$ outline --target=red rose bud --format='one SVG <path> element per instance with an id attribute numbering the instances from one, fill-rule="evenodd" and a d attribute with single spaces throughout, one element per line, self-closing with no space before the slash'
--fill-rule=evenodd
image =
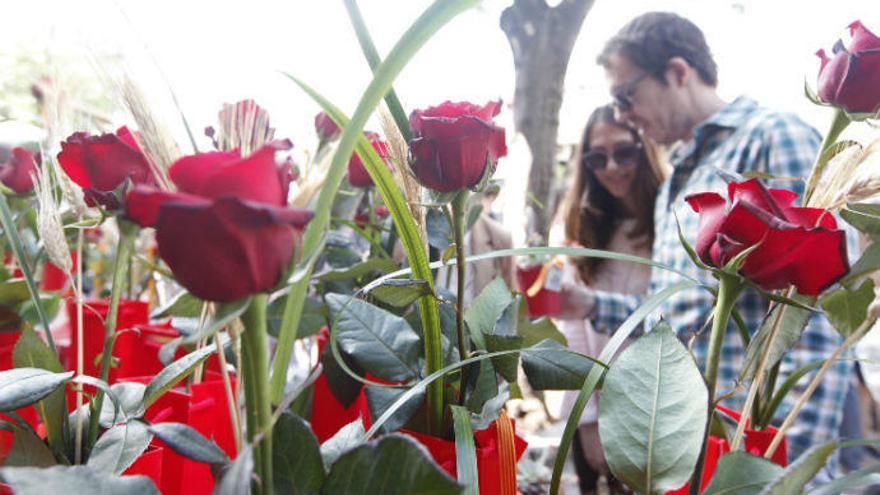
<path id="1" fill-rule="evenodd" d="M 337 139 L 340 135 L 340 130 L 333 120 L 324 112 L 319 112 L 315 117 L 314 123 L 316 132 L 321 142 L 329 142 Z"/>
<path id="2" fill-rule="evenodd" d="M 19 194 L 27 193 L 33 190 L 32 174 L 36 174 L 38 165 L 41 162 L 39 153 L 34 153 L 22 147 L 17 147 L 12 150 L 11 155 L 8 161 L 0 166 L 0 182 L 14 191 Z"/>
<path id="3" fill-rule="evenodd" d="M 372 179 L 358 155 L 353 153 L 348 165 L 348 179 L 350 184 L 355 187 L 362 188 L 372 187 L 374 184 Z M 388 153 L 387 144 L 383 141 L 377 133 L 366 131 L 365 135 L 372 145 L 374 149 L 386 165 L 388 164 Z"/>
<path id="4" fill-rule="evenodd" d="M 491 174 L 495 168 L 498 158 L 506 155 L 505 130 L 494 124 L 492 118 L 500 112 L 501 100 L 488 103 L 482 107 L 466 102 L 455 103 L 447 101 L 435 107 L 414 111 L 409 119 L 415 137 L 410 144 L 410 166 L 417 180 L 424 186 L 439 192 L 448 192 L 476 186 L 487 172 Z"/>
<path id="5" fill-rule="evenodd" d="M 824 101 L 853 113 L 876 113 L 880 107 L 880 39 L 870 31 L 858 20 L 849 25 L 852 40 L 847 47 L 840 39 L 834 46 L 831 58 L 822 49 L 816 53 L 822 61 L 818 77 L 818 96 Z"/>
<path id="6" fill-rule="evenodd" d="M 149 186 L 135 186 L 126 199 L 126 215 L 143 227 L 155 227 L 159 253 L 175 275 L 179 283 L 200 299 L 223 302 L 233 301 L 255 293 L 268 291 L 275 287 L 291 260 L 302 230 L 312 216 L 311 212 L 287 207 L 287 193 L 290 181 L 289 166 L 285 160 L 276 160 L 276 152 L 292 147 L 289 141 L 275 141 L 261 148 L 243 160 L 237 151 L 203 153 L 182 158 L 169 167 L 169 176 L 177 187 L 177 192 L 161 191 Z"/>
<path id="7" fill-rule="evenodd" d="M 119 203 L 112 193 L 128 178 L 135 184 L 156 185 L 156 180 L 147 159 L 138 146 L 132 133 L 125 127 L 121 127 L 113 134 L 105 134 L 98 136 L 92 136 L 82 132 L 75 133 L 62 142 L 62 149 L 58 156 L 59 164 L 72 181 L 83 189 L 86 202 L 90 207 L 99 204 L 112 209 L 119 208 Z"/>
<path id="8" fill-rule="evenodd" d="M 740 183 L 732 182 L 728 185 L 729 206 L 721 195 L 708 192 L 689 195 L 685 199 L 700 216 L 700 224 L 695 249 L 701 260 L 710 265 L 720 268 L 741 252 L 757 244 L 757 248 L 748 254 L 740 270 L 741 274 L 765 290 L 782 289 L 794 284 L 800 294 L 815 296 L 844 276 L 849 270 L 844 232 L 838 229 L 834 218 L 826 209 L 798 207 L 791 205 L 797 196 L 794 192 L 780 189 L 769 189 L 756 179 Z"/>

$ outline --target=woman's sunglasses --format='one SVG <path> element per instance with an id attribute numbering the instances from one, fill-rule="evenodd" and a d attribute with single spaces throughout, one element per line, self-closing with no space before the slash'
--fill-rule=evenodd
<path id="1" fill-rule="evenodd" d="M 626 167 L 634 165 L 637 163 L 641 155 L 641 145 L 637 143 L 617 146 L 611 151 L 610 156 L 618 166 Z M 608 166 L 609 158 L 609 153 L 602 151 L 589 151 L 582 156 L 583 163 L 586 167 L 595 171 L 603 170 Z"/>

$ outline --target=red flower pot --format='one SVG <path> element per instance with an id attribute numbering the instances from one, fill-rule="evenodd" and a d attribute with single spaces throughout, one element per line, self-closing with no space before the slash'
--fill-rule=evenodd
<path id="1" fill-rule="evenodd" d="M 141 455 L 122 475 L 144 475 L 151 479 L 157 488 L 161 486 L 163 468 L 164 448 L 150 444 L 147 448 Z"/>
<path id="2" fill-rule="evenodd" d="M 499 445 L 499 434 L 496 420 L 488 428 L 474 433 L 476 448 L 477 466 L 479 481 L 479 494 L 484 495 L 504 495 L 501 490 L 502 460 Z M 457 478 L 455 442 L 414 432 L 401 431 L 412 437 L 425 446 L 435 461 L 453 478 Z M 514 436 L 514 447 L 515 453 L 514 462 L 518 461 L 527 448 L 527 442 L 518 436 Z"/>
<path id="3" fill-rule="evenodd" d="M 710 435 L 708 444 L 700 490 L 704 491 L 713 477 L 718 462 L 722 456 L 731 451 L 727 440 Z M 774 427 L 769 426 L 763 430 L 754 430 L 746 427 L 743 445 L 746 451 L 756 456 L 763 456 L 778 430 Z M 771 461 L 783 467 L 787 466 L 787 442 L 785 437 L 771 457 Z M 716 411 L 738 422 L 740 418 L 740 414 L 723 406 L 717 405 Z M 667 492 L 667 495 L 686 495 L 689 490 L 689 482 L 677 490 Z"/>
<path id="4" fill-rule="evenodd" d="M 43 275 L 40 286 L 43 291 L 61 291 L 67 286 L 70 276 L 51 262 L 47 262 L 43 270 Z M 71 258 L 74 268 L 74 272 L 77 262 L 77 255 L 76 251 L 71 251 Z"/>
<path id="5" fill-rule="evenodd" d="M 235 442 L 228 403 L 222 378 L 218 373 L 206 372 L 203 382 L 189 386 L 189 391 L 183 386 L 179 386 L 167 392 L 148 408 L 144 418 L 152 423 L 169 422 L 179 422 L 191 426 L 207 438 L 213 440 L 233 459 L 236 454 Z M 207 495 L 211 493 L 214 483 L 208 466 L 185 458 L 175 453 L 159 440 L 155 440 L 156 444 L 163 447 L 161 483 L 157 483 L 162 493 L 166 495 L 186 494 L 191 495 Z M 124 381 L 147 383 L 154 377 L 126 377 Z M 233 389 L 235 385 L 234 377 L 231 377 Z"/>
<path id="6" fill-rule="evenodd" d="M 100 363 L 96 363 L 96 359 L 103 354 L 105 328 L 104 324 L 109 308 L 109 301 L 105 300 L 85 301 L 83 311 L 83 347 L 84 359 L 83 366 L 84 374 L 97 377 L 100 369 Z M 122 300 L 119 306 L 116 332 L 128 330 L 139 324 L 146 324 L 148 320 L 148 306 L 146 302 Z M 71 331 L 71 344 L 70 349 L 73 355 L 69 361 L 71 367 L 77 367 L 76 352 L 78 341 L 76 304 L 74 300 L 67 300 L 67 308 Z M 127 345 L 126 340 L 132 338 L 131 332 L 124 332 L 118 336 L 114 346 L 113 355 L 123 363 L 129 359 L 131 345 Z M 109 382 L 113 383 L 119 375 L 117 368 L 111 368 Z"/>
<path id="7" fill-rule="evenodd" d="M 516 278 L 519 289 L 526 297 L 527 308 L 529 316 L 533 318 L 537 317 L 557 314 L 561 309 L 561 301 L 560 292 L 547 289 L 546 284 L 534 296 L 528 296 L 526 293 L 539 277 L 543 269 L 543 265 L 535 265 L 524 267 L 518 266 L 516 269 Z"/>
<path id="8" fill-rule="evenodd" d="M 14 348 L 21 334 L 20 330 L 17 331 L 0 333 L 0 371 L 10 370 L 14 367 L 13 360 L 13 354 Z"/>

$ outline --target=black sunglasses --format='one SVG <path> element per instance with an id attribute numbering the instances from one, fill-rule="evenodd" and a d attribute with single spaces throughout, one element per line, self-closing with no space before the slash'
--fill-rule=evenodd
<path id="1" fill-rule="evenodd" d="M 610 153 L 603 151 L 589 151 L 583 154 L 582 159 L 584 166 L 595 171 L 603 170 L 608 166 L 609 156 L 619 166 L 624 167 L 628 167 L 636 164 L 641 156 L 641 145 L 637 143 L 618 146 L 614 148 Z"/>
<path id="2" fill-rule="evenodd" d="M 626 112 L 632 110 L 634 103 L 634 96 L 640 83 L 650 75 L 649 73 L 644 73 L 644 74 L 623 85 L 613 93 L 613 104 L 620 111 Z"/>

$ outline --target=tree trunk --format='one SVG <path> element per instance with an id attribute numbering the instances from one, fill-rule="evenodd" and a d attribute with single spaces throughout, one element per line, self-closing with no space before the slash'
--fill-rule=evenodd
<path id="1" fill-rule="evenodd" d="M 560 108 L 562 101 L 565 75 L 573 46 L 585 18 L 595 0 L 563 0 L 555 7 L 550 7 L 545 0 L 515 0 L 513 5 L 505 9 L 501 15 L 500 24 L 508 39 L 512 50 L 516 77 L 513 107 L 516 130 L 523 134 L 532 154 L 532 160 L 528 184 L 527 210 L 529 218 L 527 235 L 530 241 L 546 241 L 556 199 L 551 197 L 553 182 Z"/>

